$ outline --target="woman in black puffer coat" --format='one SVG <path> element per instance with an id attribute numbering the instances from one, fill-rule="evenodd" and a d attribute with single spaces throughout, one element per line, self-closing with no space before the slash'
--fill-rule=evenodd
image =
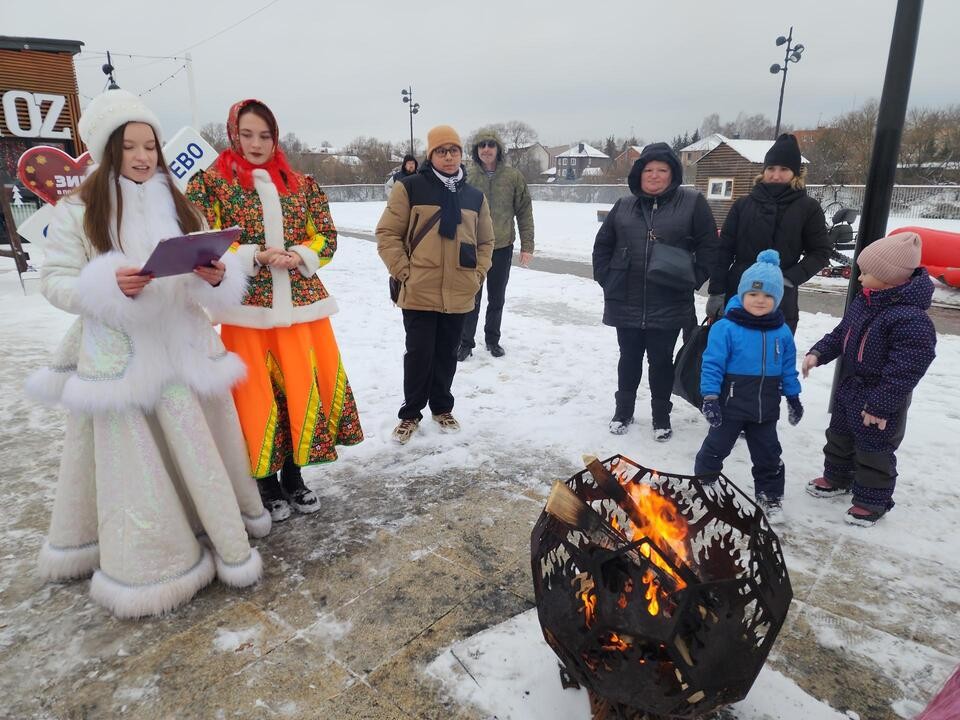
<path id="1" fill-rule="evenodd" d="M 615 434 L 624 434 L 632 421 L 637 391 L 641 378 L 644 354 L 648 359 L 653 431 L 656 440 L 665 441 L 671 437 L 671 395 L 674 378 L 673 353 L 680 330 L 695 324 L 694 291 L 706 281 L 714 264 L 718 237 L 712 212 L 703 196 L 691 188 L 681 187 L 682 167 L 676 155 L 666 143 L 654 143 L 645 147 L 628 176 L 628 184 L 632 194 L 617 201 L 597 234 L 593 250 L 593 278 L 603 287 L 604 301 L 603 324 L 616 327 L 620 352 L 615 412 L 608 429 Z M 681 260 L 674 271 L 656 273 L 654 246 L 665 245 L 670 255 Z"/>
<path id="2" fill-rule="evenodd" d="M 798 287 L 816 274 L 829 263 L 831 244 L 826 231 L 823 212 L 819 202 L 807 195 L 799 147 L 794 135 L 782 134 L 764 157 L 764 172 L 757 177 L 750 194 L 737 200 L 730 209 L 721 231 L 717 268 L 711 275 L 707 316 L 713 316 L 722 311 L 727 300 L 736 294 L 742 272 L 755 262 L 760 251 L 771 248 L 779 252 L 784 280 L 784 296 L 780 307 L 791 332 L 795 333 L 799 316 Z"/>

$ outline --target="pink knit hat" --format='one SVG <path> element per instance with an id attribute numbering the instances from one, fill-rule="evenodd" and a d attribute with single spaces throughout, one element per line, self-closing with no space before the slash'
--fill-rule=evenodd
<path id="1" fill-rule="evenodd" d="M 860 252 L 856 262 L 862 272 L 871 275 L 884 282 L 895 286 L 906 282 L 921 263 L 921 239 L 915 232 L 900 232 L 873 242 Z"/>

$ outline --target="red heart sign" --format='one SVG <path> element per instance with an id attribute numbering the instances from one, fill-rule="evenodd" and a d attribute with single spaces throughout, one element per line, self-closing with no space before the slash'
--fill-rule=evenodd
<path id="1" fill-rule="evenodd" d="M 88 151 L 77 158 L 72 157 L 59 148 L 48 146 L 36 146 L 29 149 L 20 156 L 17 169 L 19 178 L 29 190 L 49 203 L 55 204 L 59 198 L 77 188 L 85 176 L 89 166 L 94 164 Z"/>

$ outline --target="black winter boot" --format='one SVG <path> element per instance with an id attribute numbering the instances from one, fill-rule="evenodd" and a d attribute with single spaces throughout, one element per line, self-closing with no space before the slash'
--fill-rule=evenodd
<path id="1" fill-rule="evenodd" d="M 313 492 L 306 487 L 303 481 L 300 467 L 294 463 L 292 456 L 288 456 L 285 461 L 280 473 L 282 490 L 284 495 L 292 507 L 304 514 L 314 513 L 320 509 L 319 499 Z"/>
<path id="2" fill-rule="evenodd" d="M 290 517 L 291 513 L 290 506 L 284 496 L 279 483 L 276 473 L 265 478 L 261 478 L 257 480 L 258 489 L 264 506 L 270 514 L 272 522 L 280 522 Z"/>

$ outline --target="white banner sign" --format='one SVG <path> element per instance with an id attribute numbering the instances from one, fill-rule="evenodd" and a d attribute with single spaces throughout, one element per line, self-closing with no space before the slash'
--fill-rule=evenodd
<path id="1" fill-rule="evenodd" d="M 218 154 L 216 150 L 202 138 L 198 132 L 190 127 L 184 127 L 170 140 L 163 147 L 163 154 L 168 164 L 169 171 L 179 189 L 184 192 L 188 182 L 194 174 L 209 167 L 215 160 Z"/>

